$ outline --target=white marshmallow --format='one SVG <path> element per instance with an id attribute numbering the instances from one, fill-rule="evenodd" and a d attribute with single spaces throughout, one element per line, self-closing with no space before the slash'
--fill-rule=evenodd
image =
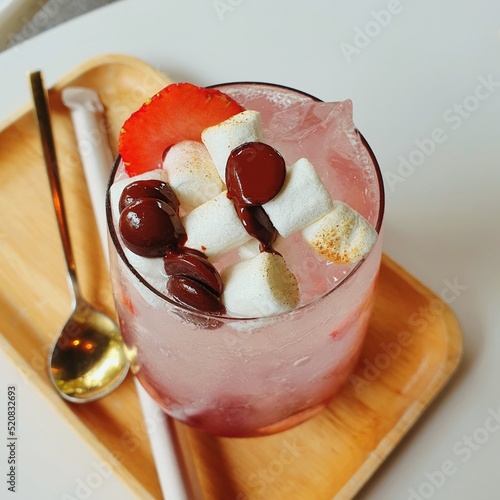
<path id="1" fill-rule="evenodd" d="M 221 275 L 224 285 L 221 299 L 230 315 L 237 317 L 267 317 L 286 312 L 295 308 L 299 301 L 299 291 L 297 279 L 287 267 L 286 263 L 281 255 L 267 252 L 262 252 L 250 259 L 233 265 L 224 270 Z"/>
<path id="2" fill-rule="evenodd" d="M 310 224 L 330 211 L 332 207 L 332 199 L 313 166 L 305 157 L 297 161 L 287 169 L 285 181 L 281 190 L 272 200 L 263 205 L 265 211 L 281 236 L 286 237 Z"/>
<path id="3" fill-rule="evenodd" d="M 136 254 L 127 248 L 123 246 L 124 253 L 131 266 L 135 268 L 140 275 L 153 287 L 161 292 L 165 293 L 167 279 L 164 267 L 164 262 L 163 257 L 147 258 Z"/>
<path id="4" fill-rule="evenodd" d="M 205 129 L 202 133 L 202 140 L 209 152 L 221 178 L 225 183 L 225 173 L 227 160 L 231 151 L 240 145 L 248 142 L 263 141 L 264 137 L 263 129 L 260 118 L 260 113 L 256 111 L 248 110 L 240 113 L 214 126 Z"/>
<path id="5" fill-rule="evenodd" d="M 119 207 L 119 203 L 121 195 L 126 186 L 127 186 L 133 182 L 143 180 L 159 180 L 168 183 L 168 175 L 166 171 L 162 169 L 155 169 L 133 177 L 123 179 L 113 184 L 110 189 L 110 200 L 113 218 L 117 223 L 120 216 Z"/>
<path id="6" fill-rule="evenodd" d="M 202 251 L 209 257 L 214 257 L 232 249 L 246 242 L 251 238 L 240 221 L 233 203 L 227 196 L 227 191 L 224 191 L 217 196 L 201 205 L 181 219 L 182 221 L 188 238 L 184 246 Z"/>
<path id="7" fill-rule="evenodd" d="M 333 262 L 342 263 L 357 262 L 366 256 L 374 244 L 377 238 L 377 232 L 360 214 L 341 201 L 334 201 L 332 211 L 304 229 L 302 233 L 305 239 L 315 250 L 321 256 Z"/>
<path id="8" fill-rule="evenodd" d="M 246 260 L 256 256 L 256 255 L 260 253 L 260 242 L 255 238 L 251 238 L 250 240 L 238 247 L 238 255 L 241 260 Z"/>
<path id="9" fill-rule="evenodd" d="M 201 142 L 193 141 L 183 141 L 173 146 L 168 150 L 163 163 L 163 167 L 168 173 L 169 183 L 177 196 L 183 209 L 187 212 L 218 195 L 223 190 L 224 186 L 206 147 Z"/>

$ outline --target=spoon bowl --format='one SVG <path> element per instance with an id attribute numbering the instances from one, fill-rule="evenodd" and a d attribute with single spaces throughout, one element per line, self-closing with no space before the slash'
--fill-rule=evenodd
<path id="1" fill-rule="evenodd" d="M 82 297 L 76 273 L 76 267 L 71 244 L 61 186 L 46 92 L 41 73 L 37 71 L 30 74 L 30 81 L 44 158 L 51 189 L 53 202 L 65 257 L 70 284 L 73 294 L 74 310 L 55 343 L 49 360 L 50 376 L 55 387 L 61 396 L 68 401 L 79 403 L 94 401 L 107 395 L 120 385 L 129 369 L 125 346 L 118 325 L 108 316 L 96 309 Z"/>
<path id="2" fill-rule="evenodd" d="M 123 380 L 127 372 L 123 367 L 127 365 L 127 360 L 119 327 L 110 317 L 97 310 L 84 300 L 80 300 L 57 340 L 50 357 L 50 373 L 52 381 L 56 388 L 64 398 L 72 402 L 91 401 L 99 399 L 114 390 Z"/>

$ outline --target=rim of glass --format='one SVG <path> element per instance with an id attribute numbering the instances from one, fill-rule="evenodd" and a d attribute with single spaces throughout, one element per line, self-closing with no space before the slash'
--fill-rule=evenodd
<path id="1" fill-rule="evenodd" d="M 181 305 L 149 284 L 143 277 L 129 262 L 123 250 L 121 242 L 114 228 L 110 197 L 110 190 L 121 162 L 121 156 L 118 155 L 113 164 L 106 191 L 106 216 L 108 229 L 113 245 L 121 260 L 140 283 L 161 299 L 167 302 L 175 308 L 183 312 L 203 318 L 209 318 L 242 322 L 269 319 L 285 318 L 311 307 L 319 301 L 324 299 L 338 290 L 356 274 L 357 270 L 361 268 L 372 251 L 352 269 L 346 277 L 337 285 L 308 303 L 301 305 L 290 311 L 270 317 L 235 317 L 224 315 L 217 315 L 203 312 Z M 385 193 L 382 174 L 376 157 L 370 146 L 360 131 L 356 128 L 363 146 L 368 153 L 374 167 L 379 191 L 379 210 L 375 227 L 379 237 L 383 221 L 385 208 Z M 310 94 L 285 85 L 264 82 L 236 81 L 207 86 L 207 88 L 220 88 L 238 85 L 247 85 L 264 86 L 287 90 L 309 98 L 317 102 L 325 102 Z"/>

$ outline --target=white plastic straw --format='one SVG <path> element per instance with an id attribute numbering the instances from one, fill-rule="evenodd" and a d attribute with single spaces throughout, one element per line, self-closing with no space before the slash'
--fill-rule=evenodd
<path id="1" fill-rule="evenodd" d="M 62 102 L 70 109 L 84 171 L 103 249 L 107 257 L 107 231 L 105 209 L 105 192 L 113 160 L 107 137 L 106 127 L 103 114 L 104 108 L 97 93 L 92 89 L 80 87 L 68 87 L 62 91 Z M 147 430 L 157 472 L 163 495 L 167 500 L 185 500 L 201 497 L 201 489 L 197 483 L 192 464 L 187 463 L 186 449 L 180 450 L 180 443 L 173 422 L 159 407 L 134 377 L 135 384 Z"/>

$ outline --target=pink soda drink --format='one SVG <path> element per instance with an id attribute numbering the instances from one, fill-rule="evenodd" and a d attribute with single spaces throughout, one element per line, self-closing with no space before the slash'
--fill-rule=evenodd
<path id="1" fill-rule="evenodd" d="M 124 339 L 130 354 L 133 372 L 147 391 L 169 416 L 214 435 L 238 437 L 260 436 L 282 431 L 301 423 L 323 409 L 341 389 L 356 366 L 369 323 L 382 249 L 381 233 L 384 205 L 384 196 L 380 170 L 369 147 L 352 123 L 352 102 L 325 103 L 295 90 L 268 84 L 234 83 L 217 87 L 247 110 L 258 110 L 265 136 L 265 141 L 281 154 L 287 167 L 304 157 L 310 161 L 332 200 L 339 200 L 351 208 L 376 231 L 376 238 L 362 258 L 325 257 L 324 248 L 315 248 L 307 232 L 309 226 L 284 237 L 278 233 L 271 250 L 282 258 L 298 286 L 298 299 L 291 310 L 269 314 L 264 303 L 262 315 L 244 316 L 225 308 L 214 313 L 179 302 L 166 284 L 169 278 L 162 267 L 158 273 L 154 265 L 161 260 L 137 258 L 124 245 L 112 186 L 130 182 L 121 157 L 116 160 L 108 192 L 107 207 L 111 243 L 110 260 L 115 300 Z M 221 298 L 225 306 L 224 297 L 226 269 L 256 256 L 263 248 L 251 240 L 207 258 L 223 278 Z M 309 201 L 298 199 L 290 210 L 297 211 Z M 346 256 L 356 245 L 349 236 L 350 250 L 342 250 Z M 180 204 L 181 221 L 188 216 Z M 252 278 L 248 278 L 249 290 L 253 285 Z M 186 246 L 191 241 L 188 233 Z"/>

